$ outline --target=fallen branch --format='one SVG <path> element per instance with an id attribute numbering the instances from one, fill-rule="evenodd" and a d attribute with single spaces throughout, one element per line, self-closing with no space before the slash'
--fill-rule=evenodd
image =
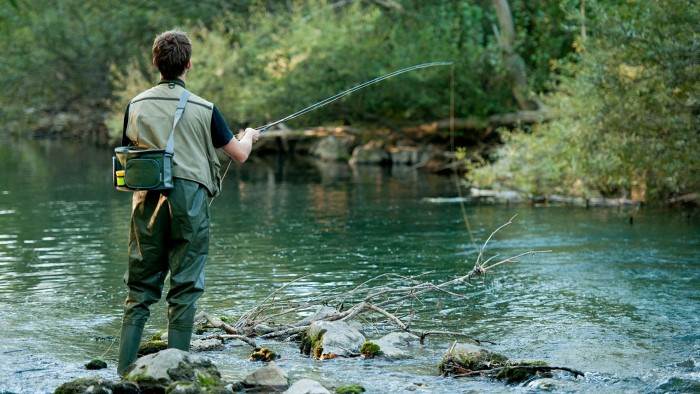
<path id="1" fill-rule="evenodd" d="M 581 371 L 566 367 L 542 366 L 511 365 L 508 366 L 500 367 L 484 370 L 470 371 L 452 375 L 454 378 L 465 377 L 471 377 L 478 376 L 493 377 L 503 370 L 508 369 L 519 369 L 535 372 L 549 372 L 557 370 L 565 371 L 571 373 L 576 377 L 580 376 L 584 378 L 585 374 Z"/>

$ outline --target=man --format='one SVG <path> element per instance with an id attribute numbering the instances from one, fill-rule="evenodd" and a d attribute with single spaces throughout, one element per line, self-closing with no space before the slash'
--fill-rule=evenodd
<path id="1" fill-rule="evenodd" d="M 135 361 L 145 323 L 149 316 L 149 306 L 160 299 L 166 274 L 170 273 L 170 288 L 166 297 L 168 304 L 168 347 L 189 350 L 197 299 L 202 295 L 204 287 L 204 267 L 208 252 L 209 238 L 209 214 L 207 196 L 212 197 L 219 192 L 220 181 L 219 172 L 220 166 L 215 149 L 222 148 L 227 155 L 241 163 L 246 161 L 260 133 L 248 127 L 240 140 L 234 138 L 218 109 L 211 103 L 191 93 L 174 135 L 173 190 L 135 192 L 133 196 L 130 232 L 128 269 L 124 279 L 128 289 L 121 331 L 118 371 L 121 375 Z M 158 85 L 139 94 L 130 101 L 125 114 L 123 144 L 162 149 L 166 144 L 179 98 L 184 89 L 187 72 L 191 69 L 191 43 L 185 33 L 172 30 L 156 36 L 152 50 L 152 61 L 163 77 Z"/>

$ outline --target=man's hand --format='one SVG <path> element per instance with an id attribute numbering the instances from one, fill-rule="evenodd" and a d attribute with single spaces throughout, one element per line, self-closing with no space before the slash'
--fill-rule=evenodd
<path id="1" fill-rule="evenodd" d="M 250 152 L 251 152 L 253 143 L 257 142 L 260 136 L 260 132 L 258 130 L 251 128 L 246 128 L 244 132 L 239 134 L 240 136 L 238 139 L 234 138 L 226 145 L 223 148 L 228 155 L 235 160 L 241 163 L 245 162 L 249 156 Z"/>
<path id="2" fill-rule="evenodd" d="M 250 135 L 251 140 L 254 144 L 255 143 L 257 142 L 260 136 L 260 132 L 256 129 L 252 128 L 246 128 L 244 132 L 244 137 Z"/>

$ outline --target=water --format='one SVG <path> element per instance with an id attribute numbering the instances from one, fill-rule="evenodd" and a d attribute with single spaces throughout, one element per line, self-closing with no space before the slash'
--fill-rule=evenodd
<path id="1" fill-rule="evenodd" d="M 530 249 L 552 249 L 549 253 L 504 266 L 472 289 L 478 296 L 469 302 L 446 300 L 435 314 L 421 317 L 425 324 L 464 332 L 499 343 L 492 348 L 513 358 L 534 358 L 587 372 L 584 380 L 557 375 L 555 391 L 687 392 L 700 391 L 700 224 L 698 218 L 676 211 L 645 209 L 635 213 L 634 225 L 628 224 L 629 211 L 611 209 L 470 205 L 467 210 L 478 241 L 517 212 L 517 222 L 492 242 L 492 251 L 504 255 Z M 458 204 L 430 204 L 422 198 L 455 195 L 454 185 L 447 178 L 427 175 L 408 169 L 353 168 L 298 160 L 284 163 L 268 160 L 233 169 L 212 209 L 212 246 L 207 268 L 207 289 L 199 308 L 219 314 L 239 315 L 277 286 L 309 273 L 294 290 L 300 295 L 324 292 L 386 272 L 413 274 L 434 270 L 433 278 L 448 278 L 468 270 L 475 256 L 464 227 Z M 111 368 L 97 373 L 115 379 L 116 346 L 124 289 L 121 279 L 125 268 L 130 194 L 111 191 L 109 152 L 67 144 L 14 141 L 0 146 L 0 392 L 49 392 L 65 380 L 97 374 L 81 368 L 88 359 L 102 356 Z M 312 377 L 331 387 L 343 383 L 362 382 L 370 392 L 505 392 L 535 391 L 539 388 L 506 385 L 482 379 L 444 379 L 437 376 L 436 363 L 451 341 L 434 337 L 416 359 L 398 362 L 355 360 L 314 361 L 299 355 L 293 344 L 269 344 L 284 355 L 279 363 L 293 378 Z M 208 353 L 229 380 L 240 378 L 260 366 L 245 360 L 249 349 L 231 342 L 224 351 Z M 161 302 L 154 309 L 147 328 L 148 334 L 165 327 L 165 310 Z"/>

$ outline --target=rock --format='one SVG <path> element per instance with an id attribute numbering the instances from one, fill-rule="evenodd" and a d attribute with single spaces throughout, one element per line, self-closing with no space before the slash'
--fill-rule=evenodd
<path id="1" fill-rule="evenodd" d="M 374 140 L 364 145 L 355 147 L 352 153 L 352 156 L 350 160 L 350 164 L 382 164 L 391 162 L 391 155 L 385 150 L 382 142 Z"/>
<path id="2" fill-rule="evenodd" d="M 337 357 L 344 357 L 355 356 L 360 353 L 360 348 L 365 341 L 365 337 L 355 328 L 343 321 L 317 321 L 312 323 L 303 335 L 300 349 L 303 354 L 306 354 L 318 359 L 329 359 Z"/>
<path id="3" fill-rule="evenodd" d="M 309 379 L 301 379 L 294 383 L 289 389 L 284 392 L 286 394 L 330 394 L 330 391 L 323 387 L 319 382 Z"/>
<path id="4" fill-rule="evenodd" d="M 256 348 L 251 354 L 249 358 L 250 361 L 260 361 L 267 362 L 272 361 L 280 357 L 278 354 L 271 350 L 263 347 L 264 348 Z"/>
<path id="5" fill-rule="evenodd" d="M 560 387 L 557 380 L 550 378 L 543 378 L 537 379 L 532 381 L 528 383 L 526 387 L 529 389 L 533 389 L 539 391 L 557 391 Z"/>
<path id="6" fill-rule="evenodd" d="M 421 163 L 429 160 L 431 156 L 430 151 L 411 146 L 397 146 L 389 148 L 389 153 L 391 158 L 391 162 L 396 165 L 411 165 Z"/>
<path id="7" fill-rule="evenodd" d="M 520 383 L 536 377 L 550 378 L 553 375 L 548 371 L 537 370 L 537 367 L 547 367 L 546 363 L 542 361 L 512 361 L 502 355 L 490 351 L 477 345 L 461 343 L 457 343 L 448 350 L 439 365 L 439 370 L 444 376 L 457 375 L 462 375 L 477 371 L 482 375 L 490 377 L 510 383 Z"/>
<path id="8" fill-rule="evenodd" d="M 220 350 L 224 348 L 224 344 L 222 340 L 215 338 L 208 339 L 198 339 L 191 341 L 190 348 L 190 352 L 199 352 L 216 350 Z"/>
<path id="9" fill-rule="evenodd" d="M 360 349 L 360 353 L 366 358 L 373 358 L 380 355 L 382 353 L 380 349 L 380 346 L 370 341 L 365 341 L 367 342 L 364 342 Z"/>
<path id="10" fill-rule="evenodd" d="M 455 343 L 444 356 L 439 365 L 439 369 L 442 374 L 446 376 L 472 371 L 480 371 L 505 366 L 508 360 L 505 356 L 495 353 L 476 345 L 465 343 Z"/>
<path id="11" fill-rule="evenodd" d="M 246 376 L 242 383 L 246 391 L 255 392 L 281 392 L 285 390 L 289 387 L 287 374 L 273 362 L 271 362 L 267 365 Z"/>
<path id="12" fill-rule="evenodd" d="M 136 383 L 143 389 L 158 387 L 165 387 L 177 381 L 194 382 L 206 382 L 210 386 L 223 385 L 220 374 L 211 361 L 200 356 L 195 356 L 181 350 L 171 348 L 139 358 L 127 371 L 124 380 Z"/>
<path id="13" fill-rule="evenodd" d="M 335 161 L 348 160 L 350 157 L 350 153 L 354 140 L 354 138 L 350 136 L 337 136 L 331 135 L 321 139 L 311 150 L 312 155 L 326 161 Z"/>
<path id="14" fill-rule="evenodd" d="M 98 359 L 94 359 L 85 364 L 85 368 L 89 370 L 97 370 L 107 368 L 107 364 L 105 361 Z"/>
<path id="15" fill-rule="evenodd" d="M 360 385 L 356 384 L 351 384 L 353 385 L 347 385 L 336 388 L 335 393 L 338 394 L 360 394 L 366 391 L 365 388 Z"/>
<path id="16" fill-rule="evenodd" d="M 167 342 L 162 340 L 150 340 L 143 343 L 139 346 L 138 355 L 140 357 L 151 354 L 156 353 L 162 350 L 167 349 Z"/>
<path id="17" fill-rule="evenodd" d="M 386 335 L 375 341 L 374 341 L 380 348 L 382 355 L 382 357 L 390 359 L 401 359 L 410 358 L 409 349 L 418 347 L 420 344 L 420 339 L 418 336 L 404 332 L 394 332 Z"/>
<path id="18" fill-rule="evenodd" d="M 301 323 L 305 324 L 309 324 L 314 321 L 321 320 L 338 313 L 338 309 L 328 306 L 321 306 L 311 315 L 303 319 Z"/>
<path id="19" fill-rule="evenodd" d="M 141 392 L 139 388 L 136 384 L 129 382 L 116 382 L 94 377 L 92 378 L 80 378 L 60 385 L 54 392 L 56 394 L 81 394 L 85 393 L 104 394 L 137 394 Z"/>

